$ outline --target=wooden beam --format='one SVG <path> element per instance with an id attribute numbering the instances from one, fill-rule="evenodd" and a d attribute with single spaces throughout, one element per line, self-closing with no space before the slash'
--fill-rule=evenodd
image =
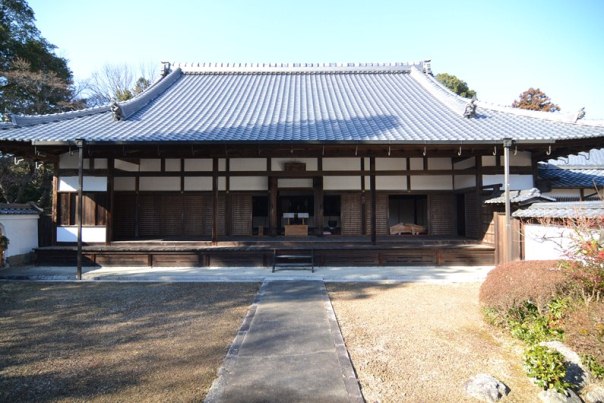
<path id="1" fill-rule="evenodd" d="M 277 236 L 278 220 L 277 214 L 278 192 L 278 177 L 271 176 L 269 179 L 269 232 L 271 236 Z"/>
<path id="2" fill-rule="evenodd" d="M 219 162 L 218 158 L 213 158 L 213 170 L 214 174 L 212 177 L 212 240 L 211 238 L 212 244 L 217 244 L 218 238 L 217 218 L 218 216 L 218 176 Z"/>
<path id="3" fill-rule="evenodd" d="M 83 259 L 82 252 L 82 246 L 83 242 L 82 237 L 83 215 L 83 166 L 84 144 L 84 140 L 78 139 L 76 143 L 78 147 L 78 189 L 77 196 L 78 200 L 77 207 L 77 259 L 76 280 L 82 280 L 82 263 Z"/>
<path id="4" fill-rule="evenodd" d="M 361 235 L 367 235 L 367 226 L 366 219 L 367 221 L 366 206 L 366 189 L 365 176 L 361 175 L 360 180 L 361 178 L 361 201 L 360 199 L 361 205 Z M 365 166 L 365 158 L 361 158 L 361 171 L 365 171 L 366 167 Z"/>
<path id="5" fill-rule="evenodd" d="M 314 207 L 314 213 L 315 235 L 319 236 L 323 235 L 324 208 L 323 201 L 324 201 L 323 182 L 323 177 L 314 177 L 313 180 Z"/>
<path id="6" fill-rule="evenodd" d="M 107 163 L 108 167 L 107 186 L 107 197 L 106 220 L 106 239 L 105 243 L 108 244 L 113 240 L 113 219 L 114 197 L 114 179 L 113 175 L 114 165 L 114 159 L 108 159 Z"/>
<path id="7" fill-rule="evenodd" d="M 370 181 L 371 203 L 371 241 L 374 246 L 377 242 L 377 209 L 376 202 L 377 204 L 376 187 L 375 162 L 375 157 L 370 157 Z"/>
<path id="8" fill-rule="evenodd" d="M 226 170 L 225 185 L 225 233 L 227 236 L 231 235 L 232 223 L 232 213 L 231 209 L 232 207 L 230 191 L 230 158 L 226 158 L 226 165 L 225 172 Z"/>
<path id="9" fill-rule="evenodd" d="M 56 246 L 56 236 L 58 221 L 58 196 L 59 178 L 58 174 L 59 170 L 59 164 L 60 163 L 56 162 L 52 164 L 54 168 L 53 171 L 52 194 L 52 200 L 51 223 L 52 221 L 51 228 L 52 232 L 51 237 L 51 244 Z"/>

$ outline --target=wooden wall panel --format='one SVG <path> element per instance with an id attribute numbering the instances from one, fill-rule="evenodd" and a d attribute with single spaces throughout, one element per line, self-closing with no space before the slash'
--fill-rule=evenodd
<path id="1" fill-rule="evenodd" d="M 464 192 L 465 210 L 466 236 L 470 238 L 476 239 L 480 239 L 482 235 L 481 236 L 482 223 L 475 218 L 479 217 L 480 212 L 480 208 L 478 196 L 475 191 Z"/>
<path id="2" fill-rule="evenodd" d="M 178 193 L 173 193 L 169 194 L 163 194 L 158 197 L 160 216 L 160 220 L 159 236 L 178 236 L 183 234 L 183 202 L 182 195 Z"/>
<path id="3" fill-rule="evenodd" d="M 233 235 L 237 235 L 252 236 L 252 196 L 249 194 L 233 193 L 231 196 L 231 224 L 230 233 Z"/>
<path id="4" fill-rule="evenodd" d="M 376 233 L 378 236 L 389 235 L 389 195 L 384 193 L 376 193 Z M 370 234 L 371 228 L 371 197 L 366 202 L 366 210 L 365 214 L 366 222 L 366 228 Z M 360 233 L 356 235 L 360 235 Z"/>
<path id="5" fill-rule="evenodd" d="M 183 229 L 183 235 L 198 236 L 206 235 L 203 233 L 204 213 L 203 197 L 199 194 L 185 194 L 183 197 L 183 212 L 184 216 Z"/>
<path id="6" fill-rule="evenodd" d="M 136 203 L 136 195 L 132 193 L 124 193 L 116 192 L 114 195 L 113 229 L 114 240 L 125 240 L 134 239 L 135 235 L 135 225 Z"/>
<path id="7" fill-rule="evenodd" d="M 454 193 L 444 193 L 442 194 L 433 194 L 429 196 L 430 233 L 431 235 L 454 236 L 457 234 L 455 209 L 454 208 L 456 201 Z"/>
<path id="8" fill-rule="evenodd" d="M 148 237 L 156 237 L 160 235 L 160 210 L 159 201 L 154 194 L 141 194 L 139 196 L 138 212 L 139 218 L 139 236 L 143 238 Z"/>
<path id="9" fill-rule="evenodd" d="M 361 197 L 360 193 L 343 193 L 341 196 L 341 235 L 357 236 L 361 234 L 362 223 L 361 222 Z"/>

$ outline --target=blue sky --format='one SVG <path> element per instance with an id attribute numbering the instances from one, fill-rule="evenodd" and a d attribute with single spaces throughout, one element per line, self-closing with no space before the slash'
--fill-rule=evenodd
<path id="1" fill-rule="evenodd" d="M 405 1 L 255 0 L 119 0 L 29 0 L 43 36 L 58 47 L 57 54 L 68 59 L 76 80 L 84 79 L 106 64 L 157 65 L 163 60 L 181 62 L 398 62 L 432 59 L 432 71 L 454 73 L 477 91 L 479 100 L 508 105 L 530 86 L 542 88 L 565 112 L 574 112 L 585 105 L 588 119 L 604 119 L 604 103 L 601 97 L 604 92 L 604 0 L 463 1 Z"/>

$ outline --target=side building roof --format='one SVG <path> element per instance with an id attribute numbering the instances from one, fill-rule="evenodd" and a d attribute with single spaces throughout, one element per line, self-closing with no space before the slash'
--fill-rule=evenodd
<path id="1" fill-rule="evenodd" d="M 536 203 L 531 205 L 525 209 L 515 211 L 511 216 L 518 218 L 555 218 L 559 219 L 574 218 L 595 218 L 604 217 L 604 201 L 584 201 L 582 202 L 564 202 L 542 203 Z"/>
<path id="2" fill-rule="evenodd" d="M 40 116 L 14 116 L 12 125 L 0 125 L 0 141 L 38 144 L 68 142 L 83 139 L 90 143 L 185 142 L 205 143 L 262 142 L 371 143 L 406 144 L 495 143 L 509 137 L 518 142 L 547 142 L 559 140 L 588 139 L 604 137 L 604 122 L 578 120 L 579 116 L 528 111 L 477 102 L 472 106 L 467 99 L 459 97 L 445 88 L 431 76 L 429 62 L 418 63 L 325 65 L 307 64 L 257 65 L 178 65 L 162 79 L 140 96 L 127 102 L 73 112 Z"/>
<path id="3" fill-rule="evenodd" d="M 583 152 L 576 155 L 571 155 L 550 160 L 539 164 L 538 169 L 539 177 L 548 181 L 552 188 L 604 188 L 604 149 L 593 149 L 588 152 Z"/>

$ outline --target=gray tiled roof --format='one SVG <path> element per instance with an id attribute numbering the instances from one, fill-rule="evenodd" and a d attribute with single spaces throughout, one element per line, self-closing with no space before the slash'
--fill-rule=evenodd
<path id="1" fill-rule="evenodd" d="M 12 203 L 0 203 L 0 215 L 38 215 L 43 211 L 33 203 L 22 204 Z"/>
<path id="2" fill-rule="evenodd" d="M 523 210 L 517 210 L 512 215 L 518 218 L 580 218 L 584 217 L 589 218 L 604 217 L 604 201 L 586 201 L 584 202 L 566 202 L 544 203 L 536 203 Z"/>
<path id="3" fill-rule="evenodd" d="M 514 190 L 510 191 L 510 202 L 513 203 L 525 204 L 541 200 L 550 201 L 554 201 L 557 199 L 541 195 L 541 192 L 536 188 L 530 188 L 532 189 L 518 190 Z M 500 195 L 500 196 L 486 200 L 484 204 L 501 204 L 505 203 L 505 194 Z"/>
<path id="4" fill-rule="evenodd" d="M 573 168 L 567 168 L 561 165 L 557 166 L 549 164 L 539 164 L 538 174 L 541 179 L 545 179 L 549 181 L 552 188 L 600 188 L 604 187 L 604 169 L 591 168 L 587 167 L 583 168 L 579 167 Z"/>
<path id="5" fill-rule="evenodd" d="M 556 159 L 553 159 L 546 161 L 551 165 L 559 166 L 565 168 L 595 168 L 604 169 L 604 149 L 593 149 L 588 152 L 582 152 L 577 155 L 570 155 Z"/>
<path id="6" fill-rule="evenodd" d="M 60 142 L 82 138 L 90 142 L 308 142 L 448 143 L 483 143 L 498 142 L 506 136 L 519 141 L 604 137 L 604 123 L 580 120 L 576 124 L 574 116 L 521 110 L 479 103 L 474 118 L 462 117 L 468 100 L 457 96 L 445 89 L 430 75 L 423 72 L 425 65 L 419 64 L 321 66 L 293 65 L 271 66 L 187 66 L 176 69 L 137 99 L 120 104 L 126 118 L 115 122 L 108 106 L 75 112 L 37 117 L 14 117 L 15 128 L 0 128 L 0 140 L 11 141 Z"/>

